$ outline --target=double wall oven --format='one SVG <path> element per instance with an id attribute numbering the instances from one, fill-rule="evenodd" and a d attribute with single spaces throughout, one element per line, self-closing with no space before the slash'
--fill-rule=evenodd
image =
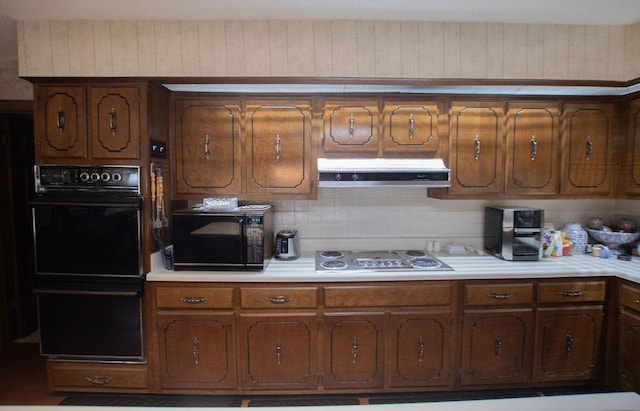
<path id="1" fill-rule="evenodd" d="M 144 287 L 144 276 L 142 256 L 142 198 L 140 194 L 140 170 L 134 166 L 67 166 L 41 165 L 35 167 L 35 198 L 31 204 L 35 258 L 36 286 L 41 343 L 41 353 L 52 359 L 67 360 L 130 362 L 143 362 L 142 296 Z"/>

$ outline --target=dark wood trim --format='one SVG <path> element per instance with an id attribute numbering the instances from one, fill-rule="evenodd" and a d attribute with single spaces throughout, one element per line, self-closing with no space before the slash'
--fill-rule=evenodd
<path id="1" fill-rule="evenodd" d="M 0 112 L 8 113 L 12 113 L 33 112 L 33 100 L 0 100 Z"/>

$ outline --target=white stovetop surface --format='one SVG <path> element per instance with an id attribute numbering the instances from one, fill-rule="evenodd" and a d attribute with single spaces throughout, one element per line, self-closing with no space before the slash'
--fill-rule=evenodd
<path id="1" fill-rule="evenodd" d="M 615 276 L 640 283 L 640 257 L 633 257 L 631 261 L 624 261 L 613 258 L 605 259 L 585 255 L 561 257 L 547 257 L 538 261 L 526 262 L 505 261 L 489 255 L 479 256 L 452 256 L 437 254 L 438 258 L 452 267 L 455 271 L 392 271 L 364 273 L 352 273 L 340 271 L 316 273 L 314 255 L 303 255 L 294 261 L 283 261 L 272 259 L 263 271 L 179 271 L 165 270 L 160 254 L 155 252 L 152 256 L 152 270 L 147 276 L 148 281 L 230 282 L 336 282 L 381 281 L 436 280 L 461 279 L 488 279 L 535 278 L 609 276 Z"/>
<path id="2" fill-rule="evenodd" d="M 627 392 L 623 393 L 592 394 L 506 399 L 441 402 L 401 404 L 326 406 L 304 406 L 305 411 L 320 411 L 330 409 L 338 409 L 342 411 L 541 411 L 571 411 L 575 410 L 586 411 L 640 411 L 640 397 L 637 393 Z M 144 407 L 100 407 L 78 406 L 13 406 L 0 406 L 0 410 L 41 411 L 84 411 L 100 409 L 100 411 L 128 410 L 133 411 L 157 411 L 164 408 Z M 213 408 L 187 407 L 172 407 L 171 411 L 197 411 L 210 410 Z M 262 411 L 290 411 L 290 407 L 262 407 Z M 215 407 L 215 411 L 238 411 L 239 407 Z"/>

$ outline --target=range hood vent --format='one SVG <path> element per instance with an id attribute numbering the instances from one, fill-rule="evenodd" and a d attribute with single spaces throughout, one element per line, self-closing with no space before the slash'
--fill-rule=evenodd
<path id="1" fill-rule="evenodd" d="M 443 160 L 438 158 L 422 159 L 391 159 L 383 158 L 361 159 L 349 159 L 343 158 L 337 159 L 319 158 L 317 162 L 318 167 L 319 187 L 359 187 L 392 186 L 431 187 L 450 187 L 450 169 L 446 168 Z"/>

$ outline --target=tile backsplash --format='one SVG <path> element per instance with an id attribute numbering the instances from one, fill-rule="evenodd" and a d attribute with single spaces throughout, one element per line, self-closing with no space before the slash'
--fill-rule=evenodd
<path id="1" fill-rule="evenodd" d="M 590 216 L 606 217 L 615 214 L 637 214 L 637 201 L 631 200 L 594 199 L 584 200 L 441 200 L 428 198 L 425 188 L 379 188 L 319 188 L 317 200 L 299 200 L 281 201 L 274 203 L 275 215 L 275 229 L 294 228 L 299 231 L 301 251 L 307 252 L 323 249 L 350 248 L 424 248 L 426 241 L 438 241 L 443 245 L 453 242 L 480 248 L 482 244 L 484 207 L 491 205 L 536 207 L 545 210 L 545 222 L 551 223 L 557 228 L 568 222 L 577 222 L 584 224 Z"/>

